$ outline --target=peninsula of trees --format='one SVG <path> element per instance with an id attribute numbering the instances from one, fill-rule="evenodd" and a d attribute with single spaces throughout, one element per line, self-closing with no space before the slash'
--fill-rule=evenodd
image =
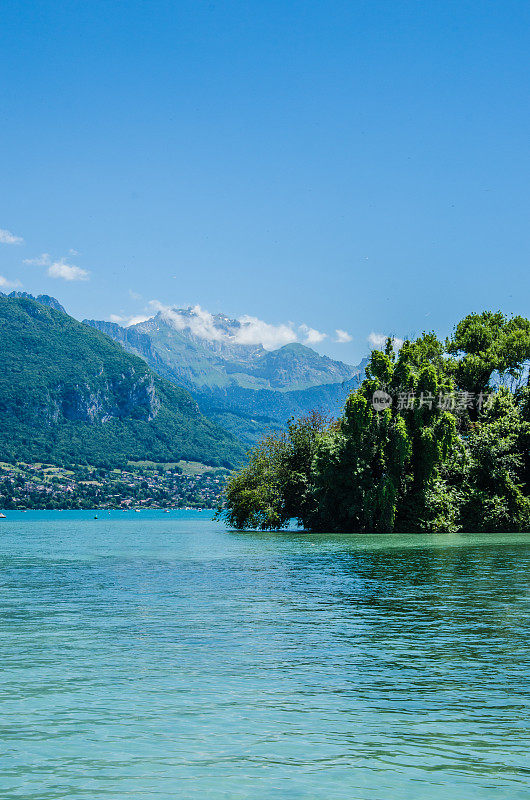
<path id="1" fill-rule="evenodd" d="M 331 532 L 514 531 L 530 530 L 530 392 L 527 363 L 530 358 L 530 321 L 520 316 L 509 318 L 499 312 L 467 315 L 456 327 L 451 338 L 443 342 L 433 333 L 425 333 L 414 341 L 405 341 L 397 353 L 390 338 L 384 351 L 373 350 L 362 385 L 348 397 L 343 415 L 336 421 L 326 420 L 316 413 L 289 424 L 287 432 L 268 436 L 250 454 L 246 466 L 233 475 L 227 486 L 223 516 L 232 528 L 271 530 L 282 528 L 294 517 L 306 530 Z"/>

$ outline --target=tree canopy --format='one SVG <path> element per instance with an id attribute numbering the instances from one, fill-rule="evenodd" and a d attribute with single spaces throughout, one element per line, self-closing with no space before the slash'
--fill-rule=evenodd
<path id="1" fill-rule="evenodd" d="M 282 527 L 293 517 L 307 530 L 347 532 L 438 531 L 519 531 L 530 526 L 530 388 L 520 385 L 530 353 L 530 322 L 522 317 L 507 318 L 499 312 L 467 315 L 455 328 L 453 336 L 444 343 L 432 331 L 404 344 L 396 353 L 392 339 L 387 340 L 384 350 L 373 350 L 361 386 L 348 398 L 342 417 L 332 423 L 315 416 L 291 422 L 284 434 L 270 436 L 250 453 L 246 466 L 231 477 L 226 494 L 225 518 L 232 527 L 270 530 Z"/>

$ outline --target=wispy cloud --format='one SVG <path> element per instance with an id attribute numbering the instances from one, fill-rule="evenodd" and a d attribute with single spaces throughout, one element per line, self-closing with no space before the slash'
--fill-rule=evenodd
<path id="1" fill-rule="evenodd" d="M 47 266 L 52 263 L 52 259 L 48 253 L 42 253 L 41 255 L 33 258 L 24 259 L 23 263 L 27 265 L 38 266 Z"/>
<path id="2" fill-rule="evenodd" d="M 8 230 L 4 229 L 0 229 L 0 243 L 7 244 L 15 244 L 15 245 L 23 243 L 23 238 L 15 235 Z"/>
<path id="3" fill-rule="evenodd" d="M 89 279 L 89 272 L 86 270 L 74 264 L 69 264 L 66 258 L 62 258 L 55 260 L 47 253 L 43 253 L 39 256 L 23 260 L 24 264 L 35 266 L 43 266 L 48 267 L 47 272 L 48 277 L 70 281 L 85 281 Z M 71 255 L 77 252 L 70 249 Z"/>
<path id="4" fill-rule="evenodd" d="M 244 315 L 239 318 L 240 327 L 236 330 L 234 338 L 235 342 L 240 344 L 257 345 L 261 344 L 266 350 L 273 350 L 299 340 L 292 323 L 274 325 L 263 321 L 256 317 L 248 315 Z"/>
<path id="5" fill-rule="evenodd" d="M 303 343 L 307 345 L 315 345 L 321 343 L 326 337 L 327 339 L 327 334 L 321 332 L 305 324 L 299 325 L 299 331 L 303 339 Z"/>
<path id="6" fill-rule="evenodd" d="M 0 275 L 0 289 L 9 289 L 20 288 L 23 284 L 18 280 L 11 281 L 5 278 L 4 276 Z"/>
<path id="7" fill-rule="evenodd" d="M 189 309 L 185 314 L 179 311 L 154 300 L 148 303 L 154 310 L 160 312 L 164 318 L 177 330 L 189 329 L 196 337 L 212 341 L 221 340 L 226 337 L 226 333 L 222 330 L 216 327 L 213 315 L 206 310 L 202 309 L 200 305 L 196 305 Z"/>
<path id="8" fill-rule="evenodd" d="M 111 314 L 109 318 L 111 322 L 118 323 L 124 327 L 128 327 L 134 325 L 144 322 L 151 318 L 150 316 L 143 314 L 129 316 L 123 315 Z"/>
<path id="9" fill-rule="evenodd" d="M 52 278 L 57 279 L 62 279 L 68 281 L 87 281 L 89 278 L 89 272 L 75 265 L 69 264 L 64 260 L 62 259 L 52 263 L 47 270 L 47 275 Z"/>
<path id="10" fill-rule="evenodd" d="M 142 323 L 147 321 L 153 317 L 145 314 L 137 314 L 139 315 L 134 315 L 128 318 L 127 322 L 126 327 Z"/>
<path id="11" fill-rule="evenodd" d="M 143 322 L 151 318 L 154 313 L 159 313 L 165 321 L 178 331 L 188 331 L 195 337 L 211 342 L 256 346 L 260 345 L 267 350 L 274 350 L 291 343 L 300 343 L 311 346 L 319 345 L 328 335 L 306 324 L 296 325 L 292 322 L 272 324 L 246 313 L 235 320 L 219 315 L 214 315 L 197 304 L 186 309 L 178 309 L 167 305 L 157 300 L 151 300 L 145 310 L 152 310 L 151 316 L 146 313 L 130 316 L 122 312 L 110 315 L 110 320 L 126 327 Z M 130 292 L 131 297 L 135 293 Z"/>
<path id="12" fill-rule="evenodd" d="M 371 332 L 368 337 L 368 342 L 373 349 L 378 349 L 384 346 L 388 335 L 374 332 Z"/>
<path id="13" fill-rule="evenodd" d="M 260 345 L 267 350 L 273 350 L 288 344 L 298 342 L 308 345 L 317 345 L 328 336 L 304 323 L 298 326 L 291 322 L 272 324 L 251 315 L 242 315 L 236 321 L 225 318 L 221 321 L 198 304 L 184 311 L 170 307 L 154 299 L 149 305 L 153 310 L 158 312 L 177 330 L 188 330 L 199 339 L 245 345 Z"/>
<path id="14" fill-rule="evenodd" d="M 336 343 L 348 343 L 352 341 L 352 337 L 347 331 L 340 329 L 336 329 L 335 334 L 336 332 L 336 340 L 335 338 Z"/>
<path id="15" fill-rule="evenodd" d="M 367 338 L 368 342 L 373 349 L 380 349 L 384 348 L 386 341 L 390 334 L 384 334 L 373 332 L 371 332 Z M 390 338 L 392 338 L 395 349 L 399 349 L 403 344 L 403 339 L 395 336 L 390 335 Z"/>

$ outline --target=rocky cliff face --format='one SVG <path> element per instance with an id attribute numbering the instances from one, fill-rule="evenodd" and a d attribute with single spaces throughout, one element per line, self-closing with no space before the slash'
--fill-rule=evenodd
<path id="1" fill-rule="evenodd" d="M 83 323 L 99 330 L 123 346 L 130 352 L 137 354 L 152 365 L 158 364 L 163 367 L 163 363 L 153 348 L 151 340 L 148 334 L 142 332 L 134 326 L 133 327 L 125 328 L 116 323 L 104 321 L 89 320 L 87 318 Z"/>
<path id="2" fill-rule="evenodd" d="M 102 386 L 95 389 L 88 384 L 71 386 L 60 385 L 56 387 L 55 400 L 49 405 L 54 411 L 55 422 L 61 416 L 70 421 L 85 421 L 93 424 L 98 422 L 104 423 L 114 419 L 123 420 L 129 418 L 148 421 L 155 419 L 161 404 L 156 392 L 153 376 L 149 374 L 137 375 L 133 372 L 125 375 L 120 378 L 105 382 Z"/>

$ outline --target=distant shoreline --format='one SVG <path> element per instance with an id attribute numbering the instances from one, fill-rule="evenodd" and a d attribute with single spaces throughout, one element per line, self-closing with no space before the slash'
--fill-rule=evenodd
<path id="1" fill-rule="evenodd" d="M 136 508 L 132 507 L 126 509 L 118 507 L 73 508 L 69 507 L 58 508 L 34 507 L 32 508 L 0 508 L 0 514 L 8 515 L 15 513 L 20 514 L 34 512 L 48 512 L 52 513 L 59 512 L 96 513 L 112 512 L 121 513 L 139 513 L 152 512 L 173 513 L 178 512 L 213 513 L 217 510 L 212 507 L 148 507 Z"/>

